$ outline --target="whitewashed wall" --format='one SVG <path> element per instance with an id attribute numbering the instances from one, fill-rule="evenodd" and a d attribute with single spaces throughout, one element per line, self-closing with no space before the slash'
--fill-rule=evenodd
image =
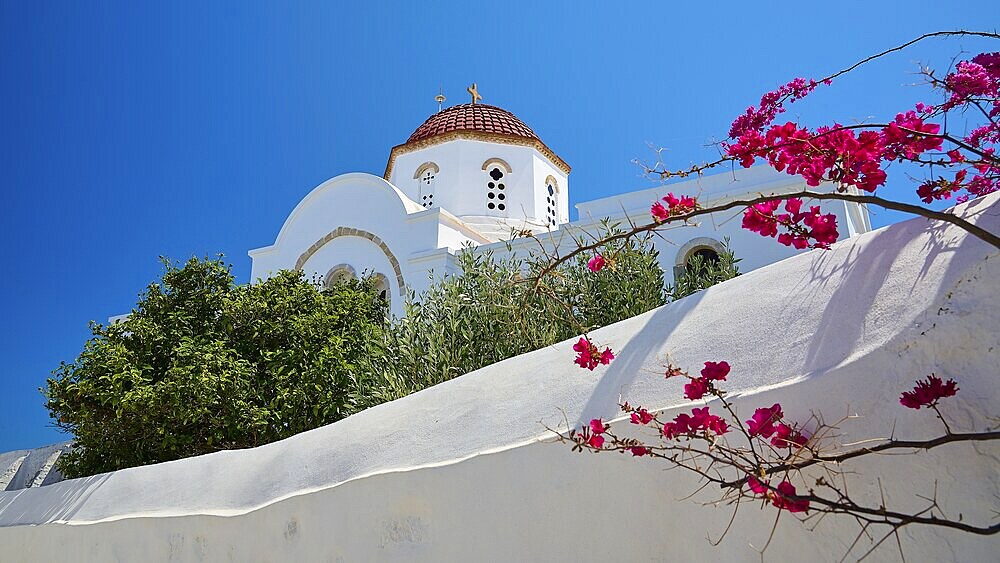
<path id="1" fill-rule="evenodd" d="M 459 139 L 398 155 L 389 180 L 413 201 L 420 202 L 420 181 L 413 178 L 414 172 L 425 162 L 434 162 L 441 169 L 436 173 L 434 203 L 460 217 L 475 218 L 471 221 L 483 223 L 485 218 L 526 219 L 539 222 L 545 213 L 544 179 L 550 175 L 557 179 L 562 189 L 561 207 L 564 211 L 563 221 L 568 219 L 567 175 L 558 169 L 535 149 L 530 147 Z M 511 173 L 506 172 L 502 181 L 505 185 L 505 211 L 489 210 L 487 194 L 488 171 L 482 170 L 483 163 L 492 158 L 502 159 L 510 165 Z"/>
<path id="2" fill-rule="evenodd" d="M 765 166 L 745 168 L 648 189 L 635 191 L 577 204 L 578 219 L 550 232 L 535 232 L 548 249 L 564 253 L 576 247 L 575 239 L 582 238 L 588 240 L 601 231 L 601 222 L 606 218 L 624 229 L 651 222 L 650 205 L 669 193 L 697 196 L 704 207 L 728 200 L 749 198 L 762 194 L 777 194 L 797 192 L 806 189 L 830 191 L 831 185 L 809 188 L 800 177 L 779 173 Z M 741 228 L 742 210 L 735 209 L 701 216 L 688 225 L 673 225 L 659 230 L 650 241 L 658 253 L 666 284 L 674 283 L 674 266 L 682 262 L 692 243 L 703 242 L 707 239 L 721 244 L 728 238 L 741 272 L 747 272 L 802 253 L 796 249 L 778 244 L 775 239 L 764 237 Z M 821 203 L 822 212 L 836 214 L 841 240 L 871 230 L 867 208 L 840 201 L 826 201 Z M 478 247 L 480 252 L 491 251 L 497 255 L 517 254 L 525 256 L 538 250 L 538 240 L 516 239 Z"/>
<path id="3" fill-rule="evenodd" d="M 300 257 L 310 249 L 314 249 L 305 263 L 300 265 L 307 276 L 325 276 L 331 268 L 339 264 L 350 264 L 359 275 L 364 271 L 384 275 L 391 285 L 391 309 L 394 314 L 402 314 L 403 294 L 406 286 L 418 291 L 428 283 L 421 270 L 411 277 L 408 262 L 414 254 L 441 247 L 458 248 L 466 241 L 481 243 L 487 240 L 465 227 L 452 214 L 440 209 L 424 209 L 382 178 L 361 172 L 338 176 L 325 182 L 311 191 L 288 216 L 272 245 L 249 251 L 252 261 L 251 280 L 265 278 L 278 270 L 295 268 Z M 326 240 L 339 227 L 358 231 Z M 397 277 L 390 255 L 398 263 L 400 271 Z"/>
<path id="4" fill-rule="evenodd" d="M 347 561 L 558 560 L 757 561 L 774 519 L 773 509 L 744 506 L 725 540 L 712 547 L 727 526 L 730 510 L 700 505 L 717 497 L 710 489 L 687 501 L 695 481 L 658 463 L 610 454 L 572 454 L 565 445 L 548 443 L 546 427 L 616 416 L 619 397 L 668 413 L 693 406 L 680 398 L 682 382 L 658 376 L 666 360 L 692 368 L 707 360 L 727 360 L 734 366 L 727 387 L 737 393 L 740 413 L 780 400 L 789 418 L 803 420 L 818 409 L 831 419 L 854 412 L 863 418 L 843 426 L 845 441 L 884 435 L 894 426 L 897 436 L 928 437 L 941 432 L 932 415 L 899 407 L 898 393 L 929 372 L 957 377 L 962 391 L 942 406 L 958 430 L 979 428 L 1000 402 L 995 353 L 1000 347 L 1000 306 L 995 299 L 1000 261 L 996 249 L 960 232 L 918 219 L 846 240 L 827 252 L 810 252 L 758 270 L 646 314 L 597 331 L 592 338 L 619 352 L 614 363 L 591 373 L 572 365 L 571 341 L 499 363 L 325 427 L 256 449 L 224 452 L 0 495 L 0 559 L 8 561 Z M 968 522 L 992 523 L 1000 488 L 999 447 L 951 445 L 917 457 L 880 457 L 854 466 L 853 494 L 876 503 L 875 475 L 882 475 L 888 502 L 905 510 L 921 505 L 910 493 L 936 486 L 945 511 Z M 828 516 L 814 532 L 785 514 L 768 549 L 766 561 L 837 561 L 857 534 L 856 523 Z M 994 561 L 1000 540 L 929 528 L 910 528 L 902 534 L 903 551 L 909 561 Z M 961 211 L 992 232 L 1000 230 L 999 195 L 966 205 Z M 893 561 L 899 557 L 890 543 L 868 560 Z"/>

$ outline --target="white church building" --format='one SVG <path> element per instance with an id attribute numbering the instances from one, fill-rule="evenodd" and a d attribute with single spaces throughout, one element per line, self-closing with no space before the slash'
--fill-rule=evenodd
<path id="1" fill-rule="evenodd" d="M 401 315 L 407 288 L 419 294 L 435 277 L 456 272 L 455 253 L 470 245 L 502 255 L 511 247 L 516 252 L 537 249 L 538 242 L 523 236 L 525 229 L 552 246 L 565 245 L 564 252 L 584 232 L 593 233 L 600 220 L 642 223 L 650 222 L 650 205 L 668 192 L 697 196 L 702 206 L 755 194 L 790 193 L 807 187 L 801 179 L 763 167 L 743 169 L 576 204 L 579 220 L 569 223 L 569 165 L 528 126 L 509 111 L 479 102 L 473 86 L 473 102 L 441 109 L 423 122 L 406 141 L 391 148 L 382 177 L 364 172 L 338 175 L 313 189 L 289 214 L 272 245 L 249 251 L 252 262 L 251 280 L 266 278 L 281 269 L 302 269 L 308 276 L 319 275 L 328 283 L 342 276 L 374 275 L 394 314 Z M 674 229 L 654 239 L 668 284 L 696 251 L 719 251 L 726 236 L 744 272 L 788 257 L 797 251 L 745 230 L 733 213 L 705 216 L 698 225 Z M 835 213 L 842 239 L 871 230 L 866 208 L 856 204 L 831 200 L 823 203 L 824 212 Z"/>

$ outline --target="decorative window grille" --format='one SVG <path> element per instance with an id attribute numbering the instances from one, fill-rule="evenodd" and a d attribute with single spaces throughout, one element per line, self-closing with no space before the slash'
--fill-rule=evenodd
<path id="1" fill-rule="evenodd" d="M 553 183 L 549 182 L 546 187 L 547 189 L 547 204 L 545 220 L 547 225 L 553 227 L 557 225 L 558 217 L 558 202 L 555 187 Z"/>
<path id="2" fill-rule="evenodd" d="M 433 207 L 434 203 L 434 185 L 436 177 L 436 173 L 431 169 L 426 169 L 419 179 L 420 185 L 421 201 L 421 205 L 425 208 Z"/>
<path id="3" fill-rule="evenodd" d="M 419 202 L 424 208 L 430 208 L 434 206 L 434 189 L 437 175 L 440 171 L 440 167 L 436 163 L 428 161 L 419 166 L 414 173 L 413 178 L 417 183 Z"/>
<path id="4" fill-rule="evenodd" d="M 490 169 L 488 173 L 487 184 L 487 199 L 486 206 L 489 214 L 505 214 L 507 207 L 506 199 L 507 199 L 505 180 L 505 173 L 498 165 Z"/>

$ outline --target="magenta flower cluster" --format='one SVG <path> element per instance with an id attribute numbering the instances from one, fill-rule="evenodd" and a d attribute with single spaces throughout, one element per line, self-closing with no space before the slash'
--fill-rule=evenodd
<path id="1" fill-rule="evenodd" d="M 682 436 L 694 436 L 700 433 L 710 433 L 716 435 L 722 435 L 729 431 L 728 423 L 720 417 L 709 412 L 709 407 L 693 408 L 690 415 L 683 413 L 678 414 L 673 420 L 665 423 L 661 431 L 662 435 L 669 440 Z"/>
<path id="2" fill-rule="evenodd" d="M 918 380 L 913 390 L 901 393 L 900 402 L 903 406 L 914 409 L 919 409 L 922 407 L 935 407 L 939 399 L 955 395 L 958 389 L 957 384 L 953 379 L 949 379 L 945 382 L 940 378 L 930 374 L 926 379 L 926 381 Z"/>
<path id="3" fill-rule="evenodd" d="M 575 361 L 581 368 L 585 368 L 592 371 L 599 365 L 607 365 L 614 359 L 614 355 L 608 347 L 603 352 L 599 351 L 598 347 L 592 343 L 585 337 L 581 337 L 575 345 L 574 343 L 573 350 L 578 353 Z"/>
<path id="4" fill-rule="evenodd" d="M 752 107 L 731 123 L 730 142 L 723 144 L 726 154 L 740 161 L 742 167 L 750 167 L 758 158 L 766 160 L 775 170 L 801 176 L 809 186 L 817 186 L 823 181 L 835 182 L 841 190 L 852 187 L 871 194 L 885 184 L 887 178 L 884 167 L 894 161 L 934 162 L 940 166 L 969 167 L 957 171 L 949 177 L 929 178 L 918 187 L 918 194 L 924 202 L 949 198 L 957 192 L 966 192 L 958 197 L 959 202 L 1000 190 L 1000 167 L 996 163 L 994 144 L 1000 142 L 1000 53 L 982 53 L 967 61 L 961 61 L 944 79 L 932 81 L 945 90 L 949 97 L 939 106 L 917 103 L 915 109 L 897 114 L 892 121 L 880 127 L 859 125 L 847 127 L 837 123 L 812 130 L 792 122 L 772 124 L 777 115 L 785 111 L 783 104 L 793 102 L 811 93 L 818 84 L 801 78 L 764 95 L 758 107 Z M 949 160 L 926 160 L 929 153 L 942 150 L 945 139 L 941 126 L 927 120 L 944 116 L 950 110 L 969 108 L 985 116 L 988 122 L 970 131 L 960 142 L 951 140 L 959 147 L 947 152 Z M 794 236 L 785 238 L 785 243 L 804 248 L 802 239 Z M 971 152 L 974 159 L 962 155 L 959 149 Z M 769 237 L 766 229 L 756 231 Z"/>
<path id="5" fill-rule="evenodd" d="M 742 227 L 767 237 L 776 237 L 779 243 L 801 249 L 810 247 L 819 248 L 828 248 L 839 236 L 835 214 L 821 214 L 819 206 L 811 206 L 808 211 L 802 211 L 802 200 L 798 198 L 791 198 L 784 201 L 786 213 L 775 214 L 783 200 L 771 200 L 749 206 L 743 213 Z M 787 230 L 779 235 L 778 226 Z"/>
<path id="6" fill-rule="evenodd" d="M 809 436 L 781 421 L 784 415 L 780 404 L 776 403 L 770 407 L 757 409 L 751 419 L 746 421 L 748 433 L 751 437 L 759 437 L 763 439 L 770 439 L 773 446 L 780 447 L 804 446 L 808 441 Z"/>
<path id="7" fill-rule="evenodd" d="M 676 196 L 671 192 L 661 199 L 667 205 L 665 206 L 661 202 L 656 202 L 652 204 L 650 211 L 655 221 L 662 222 L 673 216 L 682 215 L 694 211 L 697 207 L 697 201 L 695 197 L 689 196 Z"/>
<path id="8" fill-rule="evenodd" d="M 809 508 L 809 501 L 805 499 L 800 499 L 796 498 L 796 488 L 787 480 L 783 480 L 773 491 L 767 482 L 763 482 L 751 475 L 747 479 L 748 488 L 756 495 L 770 499 L 773 505 L 780 509 L 787 510 L 794 513 L 799 512 L 806 512 Z"/>
<path id="9" fill-rule="evenodd" d="M 730 370 L 730 365 L 724 361 L 722 362 L 705 362 L 705 366 L 701 371 L 700 377 L 692 378 L 684 387 L 684 391 L 685 397 L 691 400 L 696 400 L 702 398 L 705 394 L 714 390 L 713 381 L 724 381 Z M 666 378 L 670 378 L 684 373 L 674 368 L 669 368 L 666 373 Z"/>
<path id="10" fill-rule="evenodd" d="M 606 264 L 604 257 L 600 254 L 597 254 L 589 260 L 587 266 L 590 271 L 594 272 L 598 272 L 604 268 Z"/>

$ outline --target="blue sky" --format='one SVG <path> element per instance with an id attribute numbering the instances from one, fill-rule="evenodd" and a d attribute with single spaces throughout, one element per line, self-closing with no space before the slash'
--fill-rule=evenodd
<path id="1" fill-rule="evenodd" d="M 983 3 L 950 2 L 945 13 L 940 2 L 907 2 L 904 10 L 889 2 L 769 3 L 407 2 L 403 3 L 265 2 L 4 2 L 0 2 L 0 189 L 4 190 L 0 213 L 0 293 L 6 318 L 0 333 L 0 451 L 37 446 L 66 438 L 52 428 L 38 389 L 60 361 L 74 359 L 89 334 L 87 322 L 130 310 L 138 293 L 160 273 L 159 254 L 175 258 L 225 253 L 242 282 L 249 277 L 248 249 L 270 244 L 287 214 L 312 187 L 333 176 L 354 170 L 381 174 L 391 146 L 402 142 L 436 107 L 433 98 L 442 84 L 449 104 L 466 102 L 465 86 L 476 80 L 485 102 L 514 111 L 572 166 L 571 203 L 652 186 L 629 161 L 653 156 L 647 144 L 666 147 L 665 158 L 678 167 L 713 157 L 710 141 L 724 136 L 732 119 L 764 92 L 797 76 L 820 77 L 879 50 L 937 29 L 995 29 L 998 22 L 983 19 Z M 943 67 L 960 51 L 998 50 L 996 43 L 964 39 L 930 42 L 865 68 L 794 106 L 791 115 L 811 124 L 884 118 L 932 96 L 912 85 L 917 61 Z M 885 192 L 913 191 L 898 175 Z M 900 219 L 879 212 L 876 226 Z"/>

